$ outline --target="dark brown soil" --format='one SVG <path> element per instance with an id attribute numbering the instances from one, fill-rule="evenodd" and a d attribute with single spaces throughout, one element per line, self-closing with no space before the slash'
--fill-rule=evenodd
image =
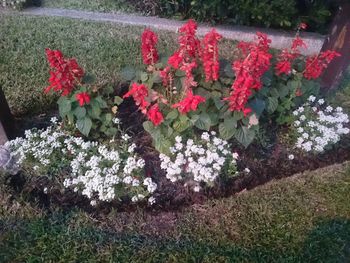
<path id="1" fill-rule="evenodd" d="M 339 145 L 323 154 L 316 156 L 311 155 L 295 154 L 295 160 L 289 160 L 287 147 L 277 141 L 265 148 L 260 145 L 252 145 L 245 149 L 237 148 L 240 158 L 238 165 L 241 171 L 248 166 L 250 173 L 244 173 L 217 186 L 199 193 L 195 193 L 180 183 L 174 184 L 167 180 L 164 173 L 160 168 L 158 153 L 152 146 L 152 140 L 149 134 L 143 130 L 142 124 L 145 119 L 143 115 L 139 112 L 132 99 L 126 101 L 119 107 L 119 115 L 124 127 L 132 137 L 138 147 L 136 151 L 146 160 L 146 174 L 158 182 L 158 189 L 154 195 L 157 201 L 155 205 L 151 208 L 144 204 L 138 205 L 148 210 L 156 212 L 165 211 L 175 211 L 192 204 L 202 203 L 211 198 L 223 198 L 256 187 L 272 180 L 290 176 L 296 173 L 320 168 L 325 166 L 350 160 L 350 136 L 344 137 Z M 25 176 L 20 174 L 8 178 L 7 183 L 11 185 L 15 192 L 24 194 L 31 201 L 38 202 L 44 207 L 51 211 L 51 207 L 59 206 L 60 208 L 69 210 L 73 207 L 79 207 L 94 214 L 109 213 L 113 208 L 122 211 L 132 211 L 137 208 L 127 199 L 118 202 L 102 203 L 96 208 L 91 207 L 88 199 L 69 190 L 62 191 L 62 187 L 47 178 L 33 178 L 26 182 Z M 40 116 L 35 119 L 34 123 L 41 128 L 48 124 L 49 116 Z M 29 122 L 23 121 L 22 130 L 27 129 L 29 124 L 33 125 L 33 118 Z M 47 194 L 43 192 L 44 186 L 49 189 Z"/>

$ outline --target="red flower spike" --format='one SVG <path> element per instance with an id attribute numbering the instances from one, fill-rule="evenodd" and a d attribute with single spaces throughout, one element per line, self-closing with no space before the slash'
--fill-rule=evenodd
<path id="1" fill-rule="evenodd" d="M 90 102 L 90 95 L 86 92 L 82 92 L 77 94 L 76 95 L 76 99 L 79 103 L 80 107 L 84 106 L 85 104 L 89 104 Z"/>
<path id="2" fill-rule="evenodd" d="M 158 54 L 156 47 L 158 40 L 158 38 L 156 34 L 152 31 L 146 28 L 142 34 L 141 41 L 142 39 L 142 45 L 141 45 L 143 61 L 146 65 L 154 64 L 158 61 L 159 57 Z"/>
<path id="3" fill-rule="evenodd" d="M 204 70 L 206 77 L 205 81 L 207 82 L 212 81 L 217 81 L 219 77 L 219 60 L 218 45 L 218 41 L 223 37 L 214 30 L 216 29 L 214 29 L 208 33 L 204 36 L 203 42 L 202 59 Z"/>
<path id="4" fill-rule="evenodd" d="M 200 42 L 196 36 L 197 26 L 197 24 L 191 19 L 179 29 L 180 35 L 178 41 L 180 46 L 179 51 L 180 54 L 182 58 L 184 58 L 185 62 L 187 62 L 195 58 L 199 55 L 200 51 Z"/>
<path id="5" fill-rule="evenodd" d="M 256 89 L 257 90 L 262 87 L 261 78 L 264 73 L 269 69 L 272 55 L 268 53 L 270 41 L 266 35 L 258 32 L 257 37 L 258 43 L 253 43 L 241 42 L 238 46 L 241 50 L 243 57 L 242 59 L 234 62 L 232 68 L 236 74 L 236 78 L 232 86 L 232 90 L 229 97 L 225 98 L 224 100 L 228 101 L 230 111 L 243 111 L 244 114 L 248 114 L 251 110 L 245 107 L 249 98 L 252 94 L 252 90 Z"/>
<path id="6" fill-rule="evenodd" d="M 147 108 L 150 104 L 146 99 L 146 98 L 148 95 L 148 90 L 147 86 L 143 84 L 133 83 L 129 92 L 126 93 L 123 97 L 123 98 L 127 98 L 131 96 L 132 96 L 136 104 L 137 105 L 138 105 L 140 110 L 144 113 L 146 113 L 147 109 Z"/>
<path id="7" fill-rule="evenodd" d="M 292 45 L 291 49 L 295 51 L 297 51 L 297 53 L 299 53 L 298 50 L 299 47 L 306 48 L 307 48 L 307 46 L 302 39 L 298 36 L 296 36 L 292 43 Z"/>
<path id="8" fill-rule="evenodd" d="M 180 52 L 176 51 L 178 52 L 174 52 L 174 53 L 170 58 L 169 56 L 168 62 L 174 69 L 178 69 L 183 60 L 182 55 L 181 57 Z"/>
<path id="9" fill-rule="evenodd" d="M 62 93 L 61 95 L 65 96 L 71 93 L 75 87 L 75 86 L 79 84 L 81 80 L 84 75 L 84 70 L 80 67 L 75 59 L 68 59 L 64 58 L 62 52 L 58 50 L 54 50 L 46 49 L 46 53 L 49 64 L 51 68 L 50 72 L 50 76 L 49 80 L 50 84 L 45 90 L 45 93 L 49 92 L 52 88 L 56 92 Z"/>
<path id="10" fill-rule="evenodd" d="M 158 104 L 155 104 L 148 110 L 147 115 L 148 119 L 156 126 L 160 125 L 163 121 L 164 119 L 162 114 L 159 110 L 159 108 Z"/>
<path id="11" fill-rule="evenodd" d="M 203 102 L 205 102 L 205 98 L 202 97 L 198 95 L 193 95 L 192 89 L 187 91 L 187 96 L 183 100 L 176 104 L 172 105 L 172 108 L 178 108 L 178 109 L 181 114 L 185 114 L 192 110 L 193 111 L 197 110 L 198 105 Z"/>
<path id="12" fill-rule="evenodd" d="M 329 63 L 336 57 L 340 56 L 340 54 L 335 51 L 327 50 L 328 51 L 321 52 L 319 55 L 315 56 L 311 56 L 306 59 L 306 63 L 304 73 L 303 71 L 303 76 L 307 79 L 315 79 L 319 77 L 328 66 Z"/>

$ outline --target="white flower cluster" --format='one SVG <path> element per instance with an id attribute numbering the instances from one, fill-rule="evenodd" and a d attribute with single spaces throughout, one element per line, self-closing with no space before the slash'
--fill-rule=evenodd
<path id="1" fill-rule="evenodd" d="M 25 162 L 33 166 L 34 170 L 47 170 L 53 166 L 68 168 L 70 172 L 69 177 L 64 180 L 63 185 L 66 187 L 71 187 L 76 191 L 81 191 L 81 193 L 91 199 L 91 205 L 96 204 L 95 196 L 98 200 L 105 201 L 110 201 L 126 195 L 130 196 L 134 202 L 142 200 L 149 196 L 148 200 L 152 205 L 155 200 L 151 195 L 157 188 L 157 185 L 153 182 L 151 178 L 145 178 L 143 170 L 145 163 L 134 151 L 136 146 L 124 140 L 109 147 L 97 142 L 85 141 L 80 137 L 71 136 L 59 130 L 56 119 L 52 120 L 53 125 L 44 130 L 29 130 L 25 132 L 25 138 L 18 138 L 12 141 L 8 142 L 6 146 L 17 156 L 20 164 Z M 125 133 L 123 137 L 128 137 Z"/>
<path id="2" fill-rule="evenodd" d="M 340 140 L 341 135 L 348 134 L 350 130 L 345 126 L 350 121 L 348 116 L 341 107 L 334 108 L 331 106 L 324 106 L 325 101 L 322 99 L 316 100 L 316 96 L 310 96 L 307 103 L 293 112 L 295 119 L 293 125 L 297 135 L 295 147 L 303 150 L 307 152 L 313 152 L 318 153 L 324 151 L 326 147 L 336 143 Z"/>
<path id="3" fill-rule="evenodd" d="M 226 172 L 235 175 L 237 171 L 236 168 L 236 161 L 238 157 L 237 153 L 232 154 L 230 151 L 230 147 L 227 141 L 221 139 L 215 136 L 217 134 L 212 131 L 211 134 L 205 132 L 201 135 L 201 139 L 196 142 L 192 139 L 188 139 L 186 142 L 182 142 L 182 138 L 179 136 L 175 137 L 176 142 L 174 146 L 170 148 L 171 155 L 160 154 L 161 168 L 166 171 L 166 176 L 171 182 L 175 182 L 179 180 L 185 180 L 185 185 L 190 181 L 194 181 L 193 191 L 200 191 L 200 183 L 203 182 L 212 185 L 219 175 Z"/>

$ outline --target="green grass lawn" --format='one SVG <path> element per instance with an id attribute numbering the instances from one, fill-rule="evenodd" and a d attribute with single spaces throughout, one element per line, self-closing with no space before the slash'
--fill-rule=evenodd
<path id="1" fill-rule="evenodd" d="M 60 49 L 67 57 L 75 57 L 87 72 L 94 74 L 98 83 L 114 83 L 120 79 L 119 73 L 121 68 L 126 65 L 141 66 L 140 38 L 143 27 L 125 26 L 118 24 L 90 22 L 72 19 L 22 16 L 17 14 L 10 15 L 0 14 L 0 84 L 3 88 L 11 108 L 15 114 L 33 114 L 42 113 L 55 106 L 56 97 L 42 94 L 43 89 L 48 85 L 49 69 L 45 56 L 45 48 Z M 159 52 L 172 51 L 176 49 L 176 35 L 168 32 L 159 32 Z M 231 41 L 223 41 L 221 50 L 224 57 L 232 57 L 235 44 Z"/>
<path id="2" fill-rule="evenodd" d="M 0 201 L 0 262 L 350 262 L 350 163 L 345 163 L 269 183 L 253 190 L 244 192 L 229 198 L 208 201 L 201 205 L 194 205 L 177 212 L 145 212 L 141 210 L 129 213 L 115 211 L 105 215 L 92 215 L 77 209 L 65 213 L 53 206 L 49 212 L 29 204 L 20 198 L 12 198 L 7 191 L 2 190 Z"/>
<path id="3" fill-rule="evenodd" d="M 42 0 L 42 7 L 61 8 L 71 9 L 84 10 L 92 11 L 107 12 L 116 12 L 120 11 L 127 12 L 134 11 L 134 7 L 124 0 L 68 0 L 70 1 L 64 0 Z"/>

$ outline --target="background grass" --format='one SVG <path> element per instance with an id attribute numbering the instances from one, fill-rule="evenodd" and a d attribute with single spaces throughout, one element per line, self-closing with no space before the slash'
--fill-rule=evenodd
<path id="1" fill-rule="evenodd" d="M 3 88 L 12 110 L 17 115 L 42 113 L 55 106 L 56 97 L 42 94 L 43 89 L 48 85 L 49 69 L 45 56 L 45 48 L 60 49 L 68 57 L 75 57 L 87 72 L 94 74 L 98 83 L 114 83 L 120 79 L 119 73 L 121 68 L 126 65 L 141 66 L 140 37 L 144 27 L 126 26 L 118 24 L 90 22 L 72 19 L 41 17 L 32 17 L 7 14 L 0 14 L 0 84 Z M 176 47 L 176 34 L 162 31 L 158 32 L 159 38 L 159 52 L 172 52 Z M 235 44 L 231 41 L 223 41 L 221 47 L 223 57 L 232 58 Z"/>
<path id="2" fill-rule="evenodd" d="M 113 211 L 108 214 L 93 215 L 77 209 L 64 212 L 52 206 L 49 212 L 27 203 L 20 198 L 14 199 L 8 191 L 2 191 L 0 214 L 0 256 L 1 262 L 348 262 L 350 258 L 350 163 L 345 163 L 273 182 L 228 198 L 208 201 L 201 205 L 194 205 L 177 212 L 146 212 L 142 210 L 131 212 L 121 212 Z"/>
<path id="3" fill-rule="evenodd" d="M 120 11 L 127 12 L 134 11 L 134 8 L 130 4 L 123 0 L 68 0 L 70 1 L 64 0 L 42 0 L 42 7 L 61 8 L 71 9 L 84 10 L 104 12 L 116 12 Z"/>

